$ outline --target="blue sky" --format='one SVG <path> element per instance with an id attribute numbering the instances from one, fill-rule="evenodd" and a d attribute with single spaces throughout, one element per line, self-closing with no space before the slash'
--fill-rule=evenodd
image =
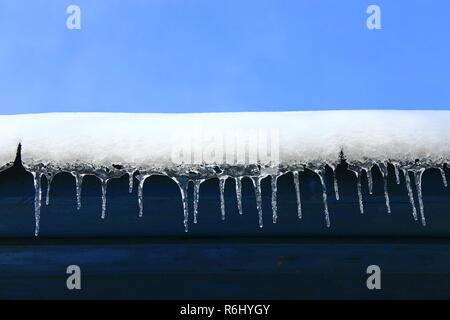
<path id="1" fill-rule="evenodd" d="M 450 0 L 396 0 L 380 1 L 348 0 L 344 1 L 326 0 L 172 0 L 122 1 L 104 0 L 89 1 L 71 0 L 0 0 L 0 114 L 47 112 L 201 112 L 392 108 L 399 109 L 450 109 Z M 366 26 L 366 9 L 371 3 L 381 7 L 381 30 L 369 30 Z M 67 8 L 71 3 L 81 7 L 81 30 L 70 30 L 66 28 Z"/>

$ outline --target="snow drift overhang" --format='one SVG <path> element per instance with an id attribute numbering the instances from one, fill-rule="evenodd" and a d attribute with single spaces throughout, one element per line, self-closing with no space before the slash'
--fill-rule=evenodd
<path id="1" fill-rule="evenodd" d="M 261 135 L 269 141 L 275 137 L 279 146 L 279 162 L 283 164 L 338 163 L 341 150 L 349 162 L 373 160 L 388 160 L 398 162 L 413 161 L 417 159 L 431 161 L 448 161 L 450 157 L 450 111 L 345 110 L 335 111 L 187 114 L 131 114 L 109 113 L 55 113 L 0 116 L 1 137 L 0 142 L 0 163 L 4 164 L 14 160 L 18 143 L 22 144 L 22 159 L 25 164 L 48 163 L 63 166 L 69 163 L 83 163 L 98 166 L 125 165 L 135 167 L 170 167 L 179 164 L 180 156 L 174 161 L 174 153 L 179 149 L 185 152 L 188 144 L 192 156 L 181 159 L 183 163 L 206 163 L 204 157 L 194 157 L 195 149 L 207 147 L 214 150 L 222 150 L 226 155 L 227 137 L 238 143 L 246 142 L 245 147 L 247 163 L 253 135 L 255 143 L 261 143 Z M 211 159 L 218 165 L 228 162 L 215 156 Z"/>

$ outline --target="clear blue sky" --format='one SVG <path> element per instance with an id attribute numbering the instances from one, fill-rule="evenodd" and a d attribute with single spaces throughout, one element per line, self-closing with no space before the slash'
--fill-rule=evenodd
<path id="1" fill-rule="evenodd" d="M 307 110 L 346 108 L 357 109 L 377 108 L 438 109 L 450 108 L 450 0 L 347 0 L 343 1 L 327 0 L 151 0 L 144 1 L 82 0 L 0 0 L 0 114 L 46 112 L 194 112 Z M 366 26 L 366 9 L 371 3 L 381 7 L 381 30 L 368 30 Z M 66 26 L 66 8 L 73 3 L 81 8 L 81 30 L 68 30 Z"/>

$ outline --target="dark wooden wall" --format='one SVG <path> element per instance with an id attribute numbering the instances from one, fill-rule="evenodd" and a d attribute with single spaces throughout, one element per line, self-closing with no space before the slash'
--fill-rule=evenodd
<path id="1" fill-rule="evenodd" d="M 263 181 L 264 229 L 259 229 L 253 188 L 249 179 L 243 181 L 243 216 L 238 215 L 233 180 L 228 180 L 226 187 L 226 220 L 221 222 L 218 180 L 210 180 L 201 186 L 198 224 L 189 223 L 190 233 L 184 233 L 180 194 L 177 185 L 166 177 L 150 177 L 145 184 L 144 216 L 139 219 L 136 189 L 129 195 L 127 177 L 111 180 L 108 186 L 106 219 L 101 219 L 101 190 L 99 181 L 93 177 L 86 177 L 83 186 L 81 211 L 76 210 L 74 178 L 68 174 L 57 175 L 53 181 L 50 205 L 42 207 L 40 237 L 34 238 L 33 186 L 31 176 L 18 164 L 0 174 L 0 298 L 283 298 L 450 298 L 450 189 L 444 188 L 438 170 L 428 170 L 423 177 L 423 192 L 428 225 L 424 227 L 412 217 L 403 177 L 400 186 L 395 183 L 393 168 L 390 168 L 389 185 L 392 213 L 386 214 L 381 176 L 378 170 L 374 170 L 374 195 L 368 195 L 365 176 L 363 182 L 365 214 L 360 214 L 356 194 L 356 180 L 353 174 L 342 167 L 337 171 L 341 200 L 336 201 L 332 187 L 331 171 L 327 172 L 331 229 L 325 226 L 320 186 L 317 176 L 309 172 L 300 173 L 303 219 L 298 221 L 294 188 L 291 174 L 281 177 L 278 186 L 278 224 L 272 224 L 269 179 Z M 83 290 L 67 291 L 65 268 L 71 264 L 79 264 L 83 272 Z M 382 269 L 382 291 L 371 291 L 366 288 L 366 266 L 377 263 Z"/>

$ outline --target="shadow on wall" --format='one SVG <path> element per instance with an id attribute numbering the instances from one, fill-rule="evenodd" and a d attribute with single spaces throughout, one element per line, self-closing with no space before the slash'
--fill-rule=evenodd
<path id="1" fill-rule="evenodd" d="M 179 188 L 169 177 L 153 176 L 146 180 L 144 190 L 144 215 L 140 219 L 136 188 L 129 194 L 127 176 L 110 180 L 108 184 L 106 218 L 101 220 L 101 183 L 95 176 L 86 176 L 83 182 L 81 210 L 76 210 L 75 181 L 70 173 L 57 174 L 52 182 L 49 205 L 45 205 L 46 180 L 43 176 L 43 197 L 41 215 L 40 237 L 172 236 L 277 236 L 410 236 L 421 237 L 450 235 L 450 190 L 444 187 L 440 173 L 437 169 L 427 170 L 423 176 L 423 193 L 427 226 L 423 227 L 419 221 L 414 221 L 403 175 L 401 174 L 401 183 L 397 186 L 393 167 L 389 166 L 388 186 L 392 213 L 387 213 L 383 191 L 382 175 L 376 166 L 372 170 L 374 185 L 373 194 L 369 196 L 366 175 L 362 175 L 362 189 L 365 213 L 360 214 L 357 194 L 356 179 L 354 173 L 346 169 L 347 165 L 343 163 L 337 167 L 336 174 L 339 186 L 340 200 L 335 199 L 331 168 L 327 169 L 326 178 L 331 227 L 326 227 L 323 209 L 321 186 L 317 175 L 307 170 L 299 173 L 303 218 L 298 220 L 296 196 L 292 172 L 278 178 L 278 223 L 272 224 L 270 176 L 262 181 L 263 211 L 264 227 L 259 229 L 254 190 L 250 179 L 243 178 L 243 215 L 239 215 L 237 206 L 234 180 L 228 178 L 225 188 L 226 219 L 222 222 L 221 217 L 218 179 L 211 179 L 201 184 L 198 220 L 198 224 L 193 224 L 192 191 L 194 185 L 190 185 L 189 196 L 190 204 L 189 233 L 184 232 L 182 203 Z M 34 237 L 34 190 L 32 176 L 22 167 L 19 152 L 14 166 L 0 173 L 0 237 Z"/>

